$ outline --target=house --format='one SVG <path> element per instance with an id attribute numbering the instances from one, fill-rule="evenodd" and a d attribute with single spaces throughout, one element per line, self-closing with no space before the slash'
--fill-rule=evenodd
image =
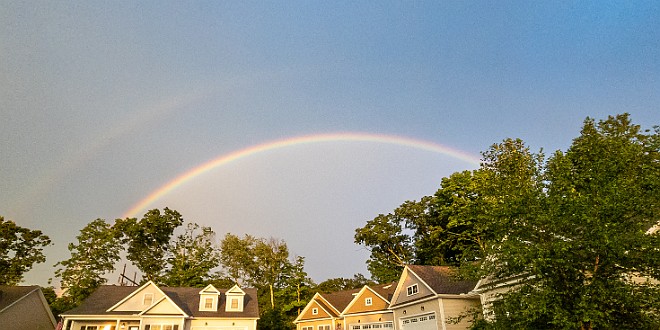
<path id="1" fill-rule="evenodd" d="M 355 294 L 353 299 L 341 313 L 342 318 L 347 330 L 371 329 L 393 329 L 393 312 L 388 309 L 395 290 L 397 286 L 396 282 L 378 285 L 365 285 L 360 291 Z"/>
<path id="2" fill-rule="evenodd" d="M 44 296 L 39 286 L 0 286 L 0 328 L 4 329 L 25 330 L 53 330 L 56 326 L 56 321 Z"/>
<path id="3" fill-rule="evenodd" d="M 325 294 L 316 293 L 294 322 L 298 330 L 322 330 L 363 329 L 393 329 L 393 313 L 388 308 L 392 296 L 396 287 L 396 283 L 379 285 L 366 285 L 360 289 L 347 290 Z"/>
<path id="4" fill-rule="evenodd" d="M 212 284 L 202 289 L 186 287 L 160 287 L 150 281 L 139 287 L 111 286 L 101 286 L 78 307 L 66 312 L 61 315 L 64 319 L 63 329 L 86 330 L 255 330 L 259 314 L 256 289 L 242 289 L 236 285 L 226 290 L 218 290 Z"/>
<path id="5" fill-rule="evenodd" d="M 437 330 L 466 329 L 471 326 L 472 315 L 481 315 L 481 302 L 479 294 L 474 291 L 478 281 L 474 280 L 457 280 L 451 268 L 443 266 L 431 266 L 409 265 L 404 268 L 391 302 L 389 309 L 393 311 L 395 329 L 404 330 Z"/>
<path id="6" fill-rule="evenodd" d="M 297 330 L 329 330 L 344 329 L 343 324 L 343 318 L 341 314 L 344 309 L 352 302 L 356 294 L 361 290 L 355 289 L 342 291 L 326 294 L 316 293 L 294 321 Z"/>

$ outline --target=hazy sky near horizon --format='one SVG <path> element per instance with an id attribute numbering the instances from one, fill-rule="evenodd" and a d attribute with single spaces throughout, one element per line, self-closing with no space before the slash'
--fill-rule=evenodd
<path id="1" fill-rule="evenodd" d="M 67 245 L 84 225 L 97 218 L 114 220 L 168 182 L 218 157 L 265 143 L 298 137 L 348 132 L 413 139 L 479 158 L 480 152 L 507 137 L 521 138 L 534 150 L 566 150 L 587 116 L 599 119 L 627 111 L 634 122 L 647 129 L 660 122 L 660 1 L 452 1 L 406 2 L 364 1 L 1 1 L 0 10 L 0 216 L 49 235 L 55 243 L 46 250 L 48 260 L 26 275 L 25 283 L 45 285 L 56 262 L 69 257 Z M 220 166 L 192 179 L 150 204 L 149 208 L 169 207 L 182 213 L 186 221 L 212 226 L 220 238 L 227 232 L 285 239 L 293 255 L 306 256 L 306 270 L 317 281 L 367 272 L 364 263 L 369 253 L 353 243 L 353 231 L 380 213 L 388 213 L 404 201 L 435 193 L 443 176 L 478 166 L 453 154 L 376 141 L 325 141 L 264 151 Z"/>

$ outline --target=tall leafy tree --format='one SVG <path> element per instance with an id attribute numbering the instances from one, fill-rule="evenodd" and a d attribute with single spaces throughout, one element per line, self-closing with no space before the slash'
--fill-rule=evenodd
<path id="1" fill-rule="evenodd" d="M 372 278 L 379 282 L 385 283 L 398 279 L 404 266 L 412 261 L 414 253 L 411 236 L 405 232 L 405 222 L 395 214 L 390 213 L 386 215 L 382 214 L 367 222 L 366 226 L 357 229 L 354 237 L 357 244 L 364 245 L 371 252 L 369 260 L 367 262 L 367 268 L 371 274 Z"/>
<path id="2" fill-rule="evenodd" d="M 170 242 L 176 228 L 183 224 L 183 218 L 177 211 L 165 208 L 162 213 L 157 209 L 149 210 L 139 221 L 135 218 L 117 219 L 115 226 L 124 236 L 123 242 L 127 245 L 126 254 L 126 258 L 132 262 L 143 274 L 143 280 L 153 280 L 158 282 L 166 269 Z"/>
<path id="3" fill-rule="evenodd" d="M 42 263 L 46 259 L 43 253 L 43 248 L 50 245 L 51 241 L 49 237 L 45 235 L 39 230 L 33 230 L 19 226 L 13 221 L 4 219 L 4 217 L 0 216 L 0 285 L 16 285 L 23 279 L 23 275 L 31 269 L 35 263 Z"/>
<path id="4" fill-rule="evenodd" d="M 221 242 L 221 262 L 228 276 L 234 279 L 238 284 L 253 286 L 259 289 L 259 303 L 263 321 L 260 321 L 259 329 L 288 329 L 291 325 L 286 314 L 291 308 L 293 297 L 286 287 L 298 281 L 306 281 L 306 274 L 303 269 L 304 259 L 297 259 L 293 264 L 289 259 L 288 247 L 284 241 L 273 238 L 257 238 L 246 234 L 243 239 L 228 232 Z"/>
<path id="5" fill-rule="evenodd" d="M 163 283 L 169 286 L 204 286 L 207 280 L 211 278 L 211 270 L 219 266 L 220 262 L 220 251 L 215 240 L 215 234 L 210 227 L 201 227 L 197 224 L 189 222 L 183 234 L 177 236 L 176 241 L 172 244 L 170 257 L 168 258 L 169 268 L 162 278 Z"/>
<path id="6" fill-rule="evenodd" d="M 649 233 L 649 228 L 660 221 L 660 130 L 643 131 L 624 114 L 597 121 L 587 118 L 580 135 L 566 152 L 556 151 L 538 171 L 537 163 L 524 160 L 538 158 L 530 154 L 519 154 L 520 150 L 492 149 L 483 169 L 492 175 L 486 198 L 495 200 L 497 206 L 491 213 L 493 230 L 499 233 L 501 239 L 491 241 L 488 260 L 483 265 L 484 274 L 504 280 L 522 276 L 524 280 L 504 294 L 494 305 L 495 321 L 480 323 L 480 327 L 495 329 L 660 329 L 660 287 L 651 280 L 660 280 L 660 233 Z"/>
<path id="7" fill-rule="evenodd" d="M 67 246 L 72 256 L 68 259 L 59 262 L 54 266 L 59 267 L 54 274 L 60 279 L 61 288 L 65 290 L 63 295 L 57 302 L 59 309 L 64 310 L 78 305 L 97 288 L 107 282 L 106 275 L 115 269 L 115 263 L 121 259 L 120 254 L 123 249 L 120 239 L 122 235 L 103 219 L 96 219 L 84 227 L 76 238 L 78 243 L 71 243 Z"/>

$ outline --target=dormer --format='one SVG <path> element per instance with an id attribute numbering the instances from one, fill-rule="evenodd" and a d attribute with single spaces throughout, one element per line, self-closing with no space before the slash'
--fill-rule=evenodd
<path id="1" fill-rule="evenodd" d="M 199 305 L 199 311 L 214 311 L 214 312 L 218 310 L 218 306 L 220 293 L 213 285 L 209 285 L 203 289 L 199 293 L 200 298 Z"/>
<path id="2" fill-rule="evenodd" d="M 225 293 L 226 297 L 226 304 L 225 311 L 230 312 L 242 312 L 244 304 L 244 298 L 246 294 L 238 285 L 235 285 Z"/>

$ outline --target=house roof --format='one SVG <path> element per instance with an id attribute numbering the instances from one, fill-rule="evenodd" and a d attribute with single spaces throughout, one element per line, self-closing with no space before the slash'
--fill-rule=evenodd
<path id="1" fill-rule="evenodd" d="M 361 289 L 353 289 L 349 290 L 340 291 L 326 294 L 319 294 L 337 310 L 341 313 L 349 304 L 353 300 L 355 296 Z"/>
<path id="2" fill-rule="evenodd" d="M 395 291 L 397 286 L 397 282 L 392 282 L 390 283 L 374 285 L 369 285 L 369 289 L 370 288 L 379 295 L 383 298 L 390 302 L 392 301 L 393 295 Z"/>
<path id="3" fill-rule="evenodd" d="M 228 290 L 217 290 L 221 293 L 217 311 L 199 311 L 199 298 L 200 288 L 182 287 L 159 287 L 180 309 L 188 315 L 196 317 L 219 317 L 234 318 L 239 317 L 258 318 L 259 314 L 257 302 L 257 290 L 252 288 L 243 289 L 246 294 L 244 298 L 244 308 L 242 312 L 229 312 L 225 311 L 225 305 L 226 301 L 224 293 Z M 100 286 L 97 290 L 88 297 L 80 306 L 66 312 L 62 315 L 129 315 L 136 314 L 135 312 L 115 311 L 108 312 L 107 310 L 132 293 L 140 287 L 133 286 Z"/>
<path id="4" fill-rule="evenodd" d="M 446 266 L 433 266 L 411 265 L 406 266 L 422 280 L 437 294 L 465 294 L 474 290 L 477 284 L 478 280 L 460 280 L 455 278 L 455 271 Z"/>
<path id="5" fill-rule="evenodd" d="M 0 312 L 4 311 L 8 307 L 16 302 L 34 291 L 40 288 L 37 286 L 0 286 Z"/>

